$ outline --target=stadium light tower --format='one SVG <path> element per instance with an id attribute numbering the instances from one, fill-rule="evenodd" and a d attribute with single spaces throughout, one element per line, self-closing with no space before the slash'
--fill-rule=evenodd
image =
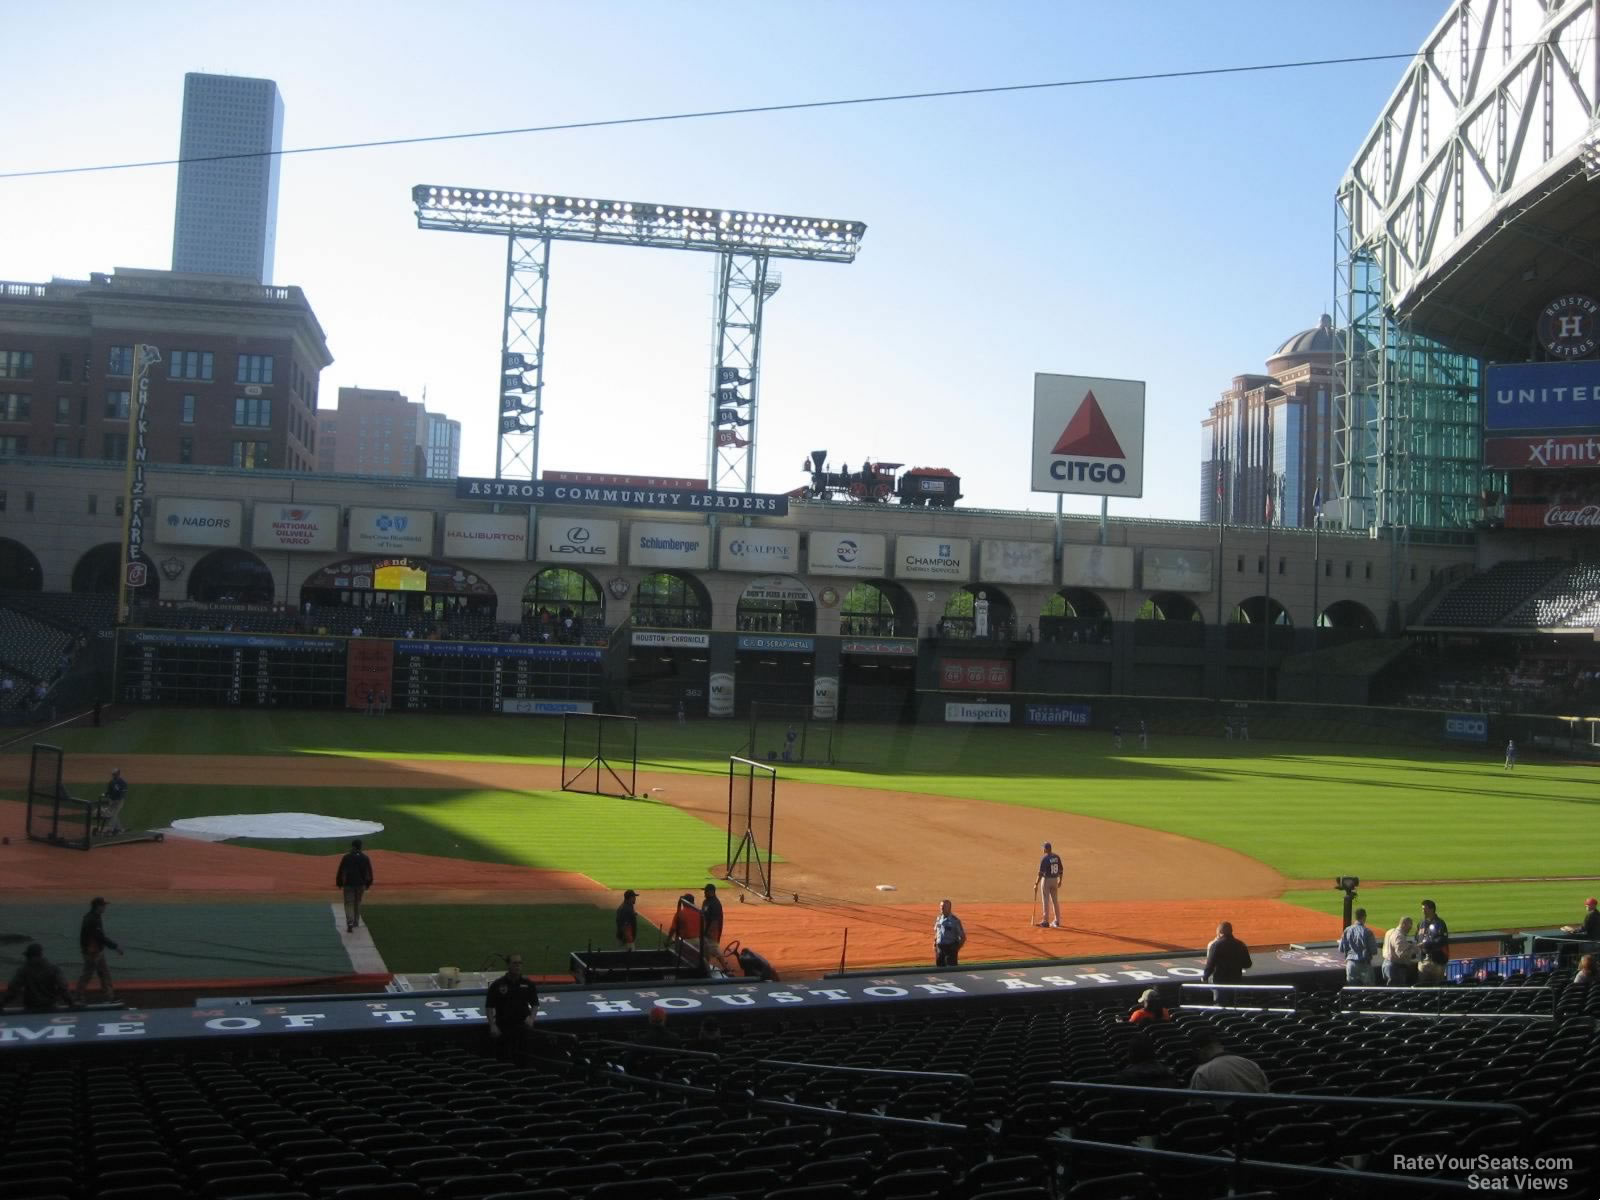
<path id="1" fill-rule="evenodd" d="M 718 255 L 712 366 L 708 402 L 708 483 L 713 490 L 753 491 L 763 304 L 778 290 L 779 277 L 768 265 L 773 258 L 852 263 L 866 228 L 861 222 L 724 209 L 418 184 L 412 191 L 419 228 L 494 235 L 507 238 L 507 267 L 501 355 L 496 387 L 497 454 L 496 478 L 533 479 L 538 477 L 550 250 L 556 240 L 714 253 Z"/>

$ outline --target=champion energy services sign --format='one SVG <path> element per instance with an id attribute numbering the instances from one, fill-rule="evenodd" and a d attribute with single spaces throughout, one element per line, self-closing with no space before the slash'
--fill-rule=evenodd
<path id="1" fill-rule="evenodd" d="M 310 505 L 282 504 L 257 501 L 253 511 L 251 543 L 257 549 L 327 551 L 336 551 L 340 509 L 335 505 Z"/>
<path id="2" fill-rule="evenodd" d="M 147 534 L 150 540 L 165 544 L 212 546 L 236 546 L 240 544 L 242 527 L 242 503 L 237 501 L 203 500 L 181 498 L 163 498 L 156 502 L 155 519 Z"/>
<path id="3" fill-rule="evenodd" d="M 1033 435 L 1031 453 L 1033 491 L 1137 498 L 1143 495 L 1145 384 L 1140 381 L 1048 374 L 1035 374 Z"/>
<path id="4" fill-rule="evenodd" d="M 895 577 L 902 578 L 968 582 L 971 576 L 972 550 L 970 539 L 942 538 L 917 536 L 898 536 L 895 541 Z"/>

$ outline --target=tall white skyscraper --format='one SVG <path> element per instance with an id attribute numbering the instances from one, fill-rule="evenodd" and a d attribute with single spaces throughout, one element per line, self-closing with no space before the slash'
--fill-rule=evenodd
<path id="1" fill-rule="evenodd" d="M 280 152 L 282 143 L 283 105 L 274 80 L 195 73 L 185 75 L 179 174 L 172 259 L 172 270 L 251 278 L 260 283 L 272 282 Z"/>

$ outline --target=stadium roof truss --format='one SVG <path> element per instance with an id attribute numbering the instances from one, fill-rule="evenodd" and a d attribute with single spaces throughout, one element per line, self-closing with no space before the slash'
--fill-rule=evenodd
<path id="1" fill-rule="evenodd" d="M 1600 185 L 1585 172 L 1585 154 L 1592 156 L 1600 110 L 1600 0 L 1456 0 L 1412 62 L 1339 186 L 1336 207 L 1338 365 L 1333 435 L 1334 513 L 1348 529 L 1468 528 L 1481 514 L 1481 366 L 1484 360 L 1526 358 L 1537 308 L 1563 292 L 1593 289 L 1600 262 Z"/>
<path id="2" fill-rule="evenodd" d="M 765 301 L 779 289 L 780 277 L 769 265 L 772 258 L 847 263 L 854 261 L 866 226 L 858 221 L 537 193 L 419 185 L 411 190 L 419 228 L 501 236 L 508 240 L 502 347 L 495 397 L 498 434 L 495 478 L 538 478 L 550 254 L 554 240 L 714 253 L 718 256 L 713 314 L 714 330 L 708 406 L 708 479 L 711 489 L 750 492 L 754 482 L 762 314 Z"/>

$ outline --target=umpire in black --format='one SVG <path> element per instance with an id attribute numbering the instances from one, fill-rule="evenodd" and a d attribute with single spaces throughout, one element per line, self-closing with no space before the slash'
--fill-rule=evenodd
<path id="1" fill-rule="evenodd" d="M 488 986 L 485 1000 L 490 1038 L 501 1054 L 514 1059 L 520 1057 L 526 1047 L 528 1033 L 534 1027 L 539 1001 L 536 985 L 522 973 L 523 961 L 520 952 L 509 955 L 507 972 Z"/>

